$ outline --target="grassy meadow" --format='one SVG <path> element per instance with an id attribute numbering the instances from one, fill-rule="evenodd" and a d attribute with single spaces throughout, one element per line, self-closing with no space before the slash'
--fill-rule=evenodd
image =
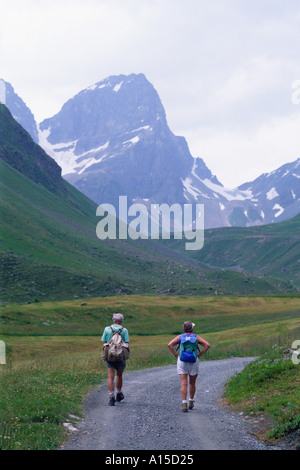
<path id="1" fill-rule="evenodd" d="M 157 296 L 120 296 L 69 301 L 8 305 L 0 307 L 0 338 L 6 344 L 6 365 L 0 365 L 0 449 L 54 449 L 60 446 L 67 437 L 67 432 L 62 423 L 68 421 L 75 424 L 76 420 L 68 415 L 82 416 L 83 398 L 89 390 L 102 384 L 106 378 L 106 369 L 100 357 L 102 330 L 111 322 L 112 312 L 122 312 L 125 317 L 125 326 L 129 329 L 131 344 L 131 355 L 126 371 L 176 363 L 167 346 L 168 342 L 181 331 L 182 322 L 189 319 L 196 324 L 195 330 L 212 345 L 204 360 L 211 360 L 239 356 L 265 356 L 269 361 L 257 379 L 254 369 L 249 369 L 241 383 L 232 383 L 227 392 L 227 400 L 244 409 L 253 395 L 268 398 L 267 403 L 257 400 L 252 406 L 255 413 L 268 413 L 273 421 L 273 436 L 279 438 L 299 426 L 300 399 L 299 394 L 300 366 L 282 359 L 282 348 L 290 347 L 293 341 L 300 338 L 300 296 L 245 297 L 231 296 L 219 297 Z M 268 373 L 273 384 L 267 390 L 268 380 Z M 277 355 L 274 361 L 275 350 Z"/>

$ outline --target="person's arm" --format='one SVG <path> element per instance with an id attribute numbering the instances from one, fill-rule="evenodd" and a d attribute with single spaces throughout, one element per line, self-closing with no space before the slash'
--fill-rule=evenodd
<path id="1" fill-rule="evenodd" d="M 196 356 L 199 358 L 205 354 L 208 350 L 210 348 L 210 344 L 198 335 L 197 336 L 198 344 L 199 344 L 204 347 L 203 348 L 202 351 Z"/>
<path id="2" fill-rule="evenodd" d="M 127 329 L 125 328 L 124 328 L 121 334 L 121 337 L 123 333 L 124 335 L 123 340 L 125 343 L 129 343 L 129 334 Z"/>
<path id="3" fill-rule="evenodd" d="M 105 328 L 102 335 L 101 340 L 103 343 L 107 343 L 107 329 Z"/>
<path id="4" fill-rule="evenodd" d="M 175 349 L 175 347 L 179 342 L 179 340 L 180 336 L 178 336 L 172 340 L 168 345 L 169 348 L 172 354 L 176 357 L 178 357 L 179 356 Z"/>

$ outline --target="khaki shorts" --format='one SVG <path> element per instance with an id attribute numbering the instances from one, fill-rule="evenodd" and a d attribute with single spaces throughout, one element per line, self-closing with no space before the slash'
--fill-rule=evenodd
<path id="1" fill-rule="evenodd" d="M 178 356 L 177 365 L 177 373 L 181 375 L 181 374 L 185 374 L 193 376 L 194 375 L 198 375 L 199 371 L 199 362 L 198 357 L 194 363 L 186 362 L 181 361 L 179 357 Z"/>

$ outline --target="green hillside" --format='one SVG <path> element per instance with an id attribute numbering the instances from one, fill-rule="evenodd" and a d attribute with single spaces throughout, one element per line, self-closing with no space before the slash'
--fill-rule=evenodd
<path id="1" fill-rule="evenodd" d="M 282 278 L 293 280 L 298 287 L 300 287 L 300 214 L 292 219 L 281 223 L 242 229 L 222 229 L 218 231 L 209 231 L 206 235 L 206 241 L 204 249 L 197 257 L 198 260 L 209 265 L 218 260 L 214 266 L 240 268 L 258 274 L 275 275 Z"/>
<path id="2" fill-rule="evenodd" d="M 96 236 L 95 230 L 97 221 L 95 215 L 95 205 L 66 183 L 67 193 L 65 198 L 53 193 L 24 176 L 2 161 L 1 166 L 1 247 L 2 275 L 2 299 L 12 301 L 52 299 L 106 295 L 117 293 L 148 291 L 152 281 L 162 287 L 163 283 L 156 280 L 158 273 L 166 272 L 165 259 L 152 261 L 153 255 L 132 242 L 115 241 L 101 242 Z"/>
<path id="3" fill-rule="evenodd" d="M 246 272 L 259 275 L 276 277 L 291 283 L 296 289 L 300 289 L 300 214 L 292 219 L 280 223 L 258 226 L 240 228 L 236 227 L 205 230 L 204 247 L 198 251 L 185 251 L 181 241 L 162 241 L 162 243 L 178 253 L 185 253 L 198 267 L 229 270 L 237 272 Z"/>
<path id="4" fill-rule="evenodd" d="M 0 113 L 0 163 L 1 229 L 0 233 L 1 281 L 1 302 L 31 302 L 45 300 L 58 300 L 124 294 L 216 294 L 263 294 L 284 293 L 292 290 L 288 282 L 231 271 L 216 270 L 198 265 L 189 257 L 188 252 L 178 253 L 154 240 L 145 241 L 119 240 L 100 241 L 96 236 L 96 205 L 60 177 L 60 169 L 14 120 L 5 106 L 1 104 Z"/>

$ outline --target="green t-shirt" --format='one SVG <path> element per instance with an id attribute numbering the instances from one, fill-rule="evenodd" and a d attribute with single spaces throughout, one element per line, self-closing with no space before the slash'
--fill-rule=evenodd
<path id="1" fill-rule="evenodd" d="M 119 331 L 123 328 L 122 332 L 121 333 L 122 340 L 127 343 L 129 343 L 129 337 L 128 330 L 120 325 L 112 324 L 114 325 L 109 326 L 105 328 L 102 336 L 101 341 L 108 343 L 112 337 L 113 335 L 111 328 L 112 327 L 114 331 Z"/>

